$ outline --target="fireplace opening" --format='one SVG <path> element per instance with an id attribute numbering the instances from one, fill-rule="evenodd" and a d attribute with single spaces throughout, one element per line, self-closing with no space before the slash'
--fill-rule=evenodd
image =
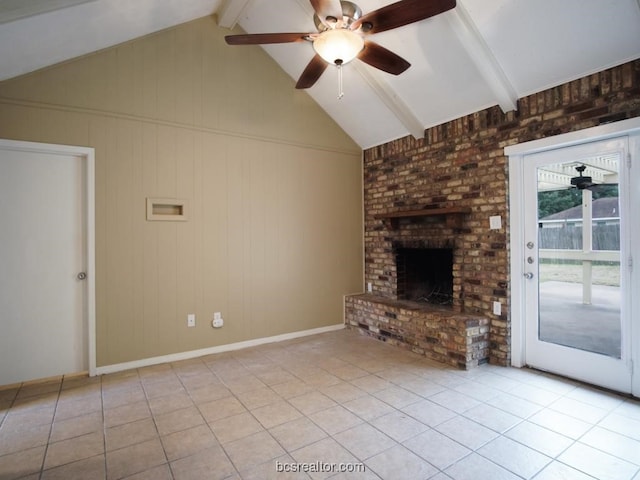
<path id="1" fill-rule="evenodd" d="M 396 253 L 397 283 L 397 299 L 443 305 L 453 305 L 453 249 L 449 248 L 397 248 Z"/>

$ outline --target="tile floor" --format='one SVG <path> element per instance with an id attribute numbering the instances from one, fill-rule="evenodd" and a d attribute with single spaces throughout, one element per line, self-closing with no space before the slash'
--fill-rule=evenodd
<path id="1" fill-rule="evenodd" d="M 347 330 L 275 344 L 93 378 L 75 378 L 0 390 L 0 479 L 198 479 L 437 479 L 640 479 L 640 402 L 535 371 L 486 366 L 468 372 L 458 371 Z"/>

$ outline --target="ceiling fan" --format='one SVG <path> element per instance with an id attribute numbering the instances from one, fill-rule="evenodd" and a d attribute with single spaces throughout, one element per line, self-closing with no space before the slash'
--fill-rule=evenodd
<path id="1" fill-rule="evenodd" d="M 410 63 L 401 57 L 367 38 L 371 35 L 423 20 L 456 7 L 456 0 L 402 0 L 363 15 L 361 9 L 353 2 L 342 0 L 309 0 L 315 12 L 313 17 L 318 33 L 269 33 L 234 35 L 226 36 L 225 40 L 230 45 L 251 45 L 289 43 L 305 41 L 311 42 L 316 53 L 301 75 L 296 85 L 296 89 L 304 89 L 313 86 L 330 63 L 339 68 L 355 58 L 390 74 L 399 75 L 410 67 Z"/>
<path id="2" fill-rule="evenodd" d="M 592 177 L 583 175 L 588 166 L 583 164 L 575 167 L 576 171 L 578 172 L 578 176 L 570 178 L 570 182 L 572 187 L 578 190 L 583 190 L 587 189 L 593 192 L 600 192 L 613 187 L 617 189 L 619 183 L 609 180 L 604 179 L 603 183 L 597 183 L 593 181 Z"/>

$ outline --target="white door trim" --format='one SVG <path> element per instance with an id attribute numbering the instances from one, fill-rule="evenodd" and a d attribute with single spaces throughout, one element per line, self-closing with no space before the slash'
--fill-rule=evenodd
<path id="1" fill-rule="evenodd" d="M 537 140 L 506 147 L 505 153 L 509 158 L 509 189 L 510 275 L 511 297 L 510 301 L 511 335 L 511 365 L 518 367 L 525 366 L 525 335 L 524 320 L 525 294 L 523 286 L 524 273 L 522 260 L 524 253 L 524 208 L 522 193 L 524 187 L 523 162 L 525 155 L 576 145 L 583 143 L 627 135 L 632 136 L 640 135 L 640 117 Z M 633 375 L 633 391 L 636 396 L 640 393 L 640 375 L 636 372 L 640 367 L 640 348 L 636 348 L 632 353 L 632 362 L 637 366 Z M 640 328 L 635 321 L 632 326 L 631 341 L 640 346 Z M 639 154 L 638 142 L 631 138 L 629 150 L 637 163 L 640 159 L 635 157 Z M 638 266 L 632 272 L 632 284 L 638 285 Z M 639 228 L 631 226 L 631 238 L 638 238 Z M 638 314 L 638 299 L 632 299 L 635 303 L 632 307 L 632 312 Z M 634 200 L 634 191 L 630 192 L 632 203 Z M 636 255 L 636 265 L 640 264 L 640 258 Z"/>
<path id="2" fill-rule="evenodd" d="M 85 162 L 86 170 L 85 182 L 86 196 L 86 257 L 86 295 L 87 307 L 86 316 L 88 339 L 88 354 L 89 376 L 96 376 L 96 334 L 95 283 L 95 149 L 88 147 L 83 147 L 51 144 L 0 139 L 0 150 L 3 150 L 71 156 L 79 157 Z"/>

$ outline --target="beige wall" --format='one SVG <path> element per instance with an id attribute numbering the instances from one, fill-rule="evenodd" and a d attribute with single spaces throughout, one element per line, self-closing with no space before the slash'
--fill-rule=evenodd
<path id="1" fill-rule="evenodd" d="M 97 365 L 102 366 L 342 323 L 342 295 L 362 290 L 362 248 L 361 151 L 339 127 L 257 47 L 227 47 L 213 18 L 206 18 L 0 84 L 0 138 L 89 146 L 96 148 Z M 190 203 L 189 222 L 146 222 L 145 197 L 186 198 Z M 214 311 L 222 311 L 226 326 L 216 331 L 209 324 Z M 187 313 L 197 314 L 197 328 L 186 328 Z"/>

